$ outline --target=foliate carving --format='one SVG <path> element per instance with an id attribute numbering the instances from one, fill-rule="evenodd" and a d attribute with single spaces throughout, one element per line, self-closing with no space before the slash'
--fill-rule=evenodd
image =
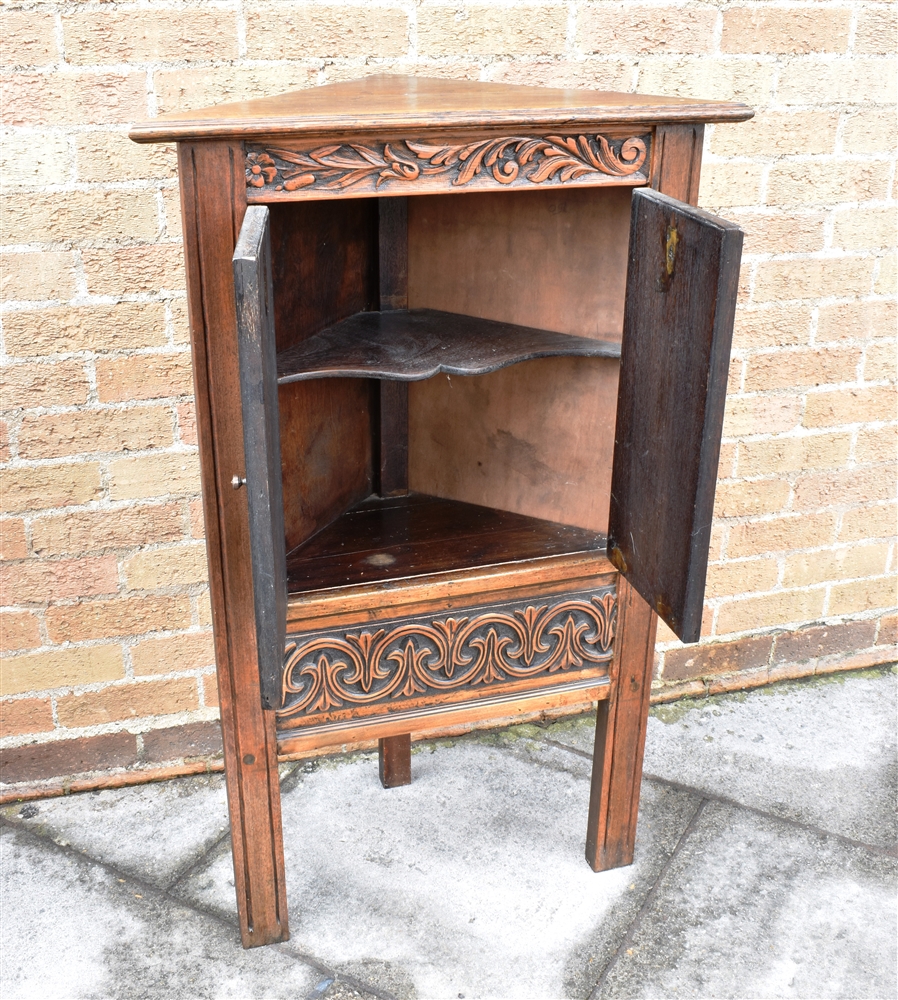
<path id="1" fill-rule="evenodd" d="M 616 620 L 616 592 L 612 586 L 598 593 L 583 594 L 544 603 L 519 603 L 472 609 L 465 616 L 395 620 L 369 630 L 335 631 L 303 636 L 287 643 L 283 677 L 281 718 L 299 716 L 378 704 L 401 706 L 404 701 L 470 688 L 479 691 L 492 685 L 587 668 L 610 660 Z"/>
<path id="2" fill-rule="evenodd" d="M 364 145 L 359 143 L 330 144 L 306 151 L 269 147 L 250 147 L 246 157 L 247 187 L 290 192 L 309 187 L 336 192 L 369 182 L 376 189 L 389 182 L 409 184 L 445 174 L 453 186 L 465 186 L 479 176 L 487 175 L 504 186 L 520 181 L 538 184 L 551 182 L 566 183 L 591 175 L 626 177 L 637 173 L 646 161 L 649 135 L 611 140 L 599 134 L 589 136 L 503 137 L 458 144 L 434 144 L 409 140 Z"/>

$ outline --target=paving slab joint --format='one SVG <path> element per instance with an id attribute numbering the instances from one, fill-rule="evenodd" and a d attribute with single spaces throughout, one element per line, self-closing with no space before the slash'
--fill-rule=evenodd
<path id="1" fill-rule="evenodd" d="M 595 986 L 587 1000 L 600 1000 L 604 985 L 611 971 L 618 961 L 626 952 L 632 943 L 644 917 L 658 893 L 660 886 L 678 855 L 696 827 L 709 799 L 703 796 L 698 803 L 676 844 L 658 873 L 645 897 L 641 906 L 629 924 L 618 947 L 605 965 Z"/>
<path id="2" fill-rule="evenodd" d="M 832 838 L 847 846 L 860 848 L 874 854 L 891 858 L 898 858 L 898 844 L 888 847 L 884 847 L 857 840 L 812 824 L 779 815 L 725 796 L 698 789 L 689 785 L 644 772 L 643 780 L 685 793 L 701 795 L 705 801 L 717 803 L 745 811 L 772 821 L 785 824 L 823 838 Z"/>
<path id="3" fill-rule="evenodd" d="M 227 928 L 238 939 L 236 915 L 232 918 L 211 907 L 202 906 L 187 898 L 183 898 L 172 893 L 169 888 L 161 888 L 115 865 L 77 850 L 70 846 L 56 842 L 52 838 L 13 820 L 0 816 L 0 826 L 13 830 L 44 849 L 101 869 L 121 883 L 129 884 L 139 889 L 142 896 L 152 896 L 163 899 L 171 904 L 200 914 Z M 339 974 L 315 958 L 300 951 L 288 944 L 276 944 L 270 946 L 288 957 L 313 969 L 332 984 L 337 980 L 358 991 L 381 1000 L 397 1000 L 396 996 L 348 975 Z"/>

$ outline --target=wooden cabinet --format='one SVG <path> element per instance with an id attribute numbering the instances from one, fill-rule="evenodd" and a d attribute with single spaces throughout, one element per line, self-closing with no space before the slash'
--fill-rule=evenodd
<path id="1" fill-rule="evenodd" d="M 209 565 L 238 904 L 246 947 L 288 937 L 276 757 L 284 753 L 378 737 L 384 786 L 410 781 L 409 733 L 596 700 L 599 710 L 586 854 L 596 871 L 631 862 L 657 615 L 687 642 L 698 639 L 742 236 L 738 228 L 695 209 L 704 122 L 744 120 L 752 113 L 743 105 L 395 77 L 375 78 L 153 120 L 132 130 L 134 140 L 178 142 Z"/>

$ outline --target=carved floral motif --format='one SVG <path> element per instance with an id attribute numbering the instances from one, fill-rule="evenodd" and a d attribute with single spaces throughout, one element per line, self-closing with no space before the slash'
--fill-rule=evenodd
<path id="1" fill-rule="evenodd" d="M 372 630 L 312 635 L 287 643 L 283 676 L 281 717 L 312 714 L 347 707 L 387 703 L 469 687 L 473 688 L 587 667 L 610 660 L 616 617 L 616 598 L 612 587 L 599 594 L 581 595 L 550 604 L 479 609 L 467 617 L 391 622 Z"/>
<path id="2" fill-rule="evenodd" d="M 591 136 L 504 137 L 459 144 L 434 144 L 405 140 L 367 146 L 357 143 L 325 145 L 306 152 L 279 148 L 253 148 L 246 156 L 247 186 L 290 192 L 313 186 L 328 190 L 343 190 L 370 180 L 377 189 L 387 182 L 412 182 L 439 175 L 450 175 L 453 186 L 464 186 L 486 171 L 496 182 L 506 185 L 521 179 L 538 185 L 550 181 L 566 183 L 591 174 L 623 177 L 638 173 L 647 158 L 647 136 L 610 141 L 599 134 Z"/>
<path id="3" fill-rule="evenodd" d="M 278 173 L 278 168 L 270 156 L 264 153 L 252 152 L 247 154 L 245 171 L 247 186 L 258 187 L 273 183 Z"/>

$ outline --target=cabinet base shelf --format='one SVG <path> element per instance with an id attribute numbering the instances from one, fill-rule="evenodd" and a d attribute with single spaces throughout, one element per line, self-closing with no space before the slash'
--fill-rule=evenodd
<path id="1" fill-rule="evenodd" d="M 479 505 L 413 493 L 398 497 L 371 497 L 349 509 L 311 539 L 287 555 L 288 591 L 292 597 L 306 592 L 368 584 L 582 552 L 599 555 L 605 552 L 606 538 L 600 533 Z"/>

